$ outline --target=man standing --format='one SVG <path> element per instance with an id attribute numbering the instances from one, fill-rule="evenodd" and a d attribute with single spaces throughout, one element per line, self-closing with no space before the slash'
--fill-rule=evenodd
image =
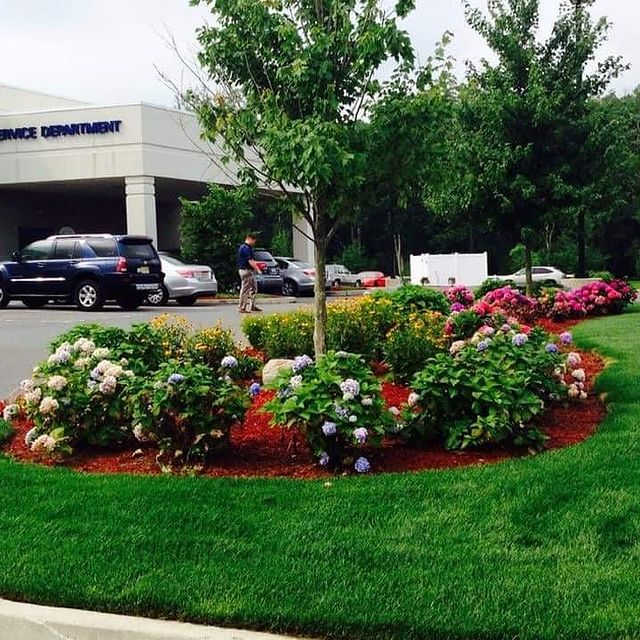
<path id="1" fill-rule="evenodd" d="M 239 312 L 243 313 L 260 312 L 261 310 L 255 304 L 255 298 L 257 291 L 257 284 L 255 276 L 255 272 L 261 273 L 261 269 L 258 263 L 254 260 L 253 253 L 253 248 L 256 242 L 256 234 L 248 233 L 244 242 L 238 247 L 238 266 L 241 283 L 239 302 Z"/>

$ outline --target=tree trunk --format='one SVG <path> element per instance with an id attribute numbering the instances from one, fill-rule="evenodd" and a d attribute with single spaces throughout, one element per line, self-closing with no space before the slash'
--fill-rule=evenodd
<path id="1" fill-rule="evenodd" d="M 403 268 L 402 241 L 400 234 L 394 234 L 394 247 L 395 261 L 395 265 L 397 272 L 397 277 L 402 277 L 404 269 Z"/>
<path id="2" fill-rule="evenodd" d="M 531 246 L 529 242 L 524 242 L 525 252 L 525 262 L 526 284 L 526 293 L 529 297 L 533 295 L 533 288 L 532 265 L 532 255 Z"/>
<path id="3" fill-rule="evenodd" d="M 326 343 L 327 310 L 326 305 L 326 240 L 323 238 L 316 238 L 314 245 L 315 249 L 315 288 L 314 311 L 314 346 L 316 358 L 325 355 L 327 350 Z"/>
<path id="4" fill-rule="evenodd" d="M 587 277 L 586 256 L 586 230 L 585 209 L 581 205 L 577 214 L 577 271 L 576 275 L 581 278 Z"/>

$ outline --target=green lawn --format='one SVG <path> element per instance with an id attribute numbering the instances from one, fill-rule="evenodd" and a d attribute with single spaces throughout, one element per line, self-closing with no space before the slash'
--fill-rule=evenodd
<path id="1" fill-rule="evenodd" d="M 0 459 L 0 593 L 7 597 L 45 603 L 303 633 L 334 638 L 492 638 L 640 638 L 640 312 L 584 323 L 575 332 L 581 345 L 596 348 L 614 361 L 598 384 L 609 396 L 612 411 L 598 434 L 581 446 L 489 467 L 427 473 L 335 479 L 330 489 L 318 481 L 102 477 L 24 466 Z"/>

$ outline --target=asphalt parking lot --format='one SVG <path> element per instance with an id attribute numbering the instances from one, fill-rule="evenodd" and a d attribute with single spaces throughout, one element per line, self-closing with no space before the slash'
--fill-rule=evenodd
<path id="1" fill-rule="evenodd" d="M 80 323 L 96 323 L 127 328 L 136 323 L 147 321 L 164 312 L 174 313 L 186 317 L 195 328 L 214 325 L 218 322 L 233 330 L 238 338 L 242 336 L 240 325 L 242 318 L 233 304 L 224 305 L 200 303 L 192 307 L 141 308 L 135 311 L 123 311 L 116 307 L 106 307 L 100 312 L 89 313 L 77 311 L 73 308 L 48 306 L 43 309 L 35 310 L 26 309 L 20 302 L 13 302 L 5 309 L 0 310 L 0 399 L 12 392 L 22 379 L 29 377 L 34 366 L 46 355 L 48 346 L 52 339 L 61 333 Z M 287 304 L 262 304 L 264 313 L 270 313 L 298 308 L 301 305 Z"/>

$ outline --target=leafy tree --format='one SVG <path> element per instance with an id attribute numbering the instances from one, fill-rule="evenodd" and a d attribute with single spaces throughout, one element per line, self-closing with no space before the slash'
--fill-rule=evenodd
<path id="1" fill-rule="evenodd" d="M 318 356 L 326 352 L 325 264 L 328 244 L 340 224 L 358 214 L 360 190 L 368 165 L 366 118 L 382 89 L 375 72 L 391 57 L 400 65 L 413 62 L 413 50 L 408 35 L 398 27 L 398 19 L 406 16 L 414 6 L 414 0 L 394 0 L 392 12 L 384 8 L 381 0 L 192 0 L 192 4 L 206 4 L 212 11 L 213 23 L 198 30 L 199 61 L 212 85 L 185 97 L 198 114 L 208 140 L 221 142 L 226 153 L 225 160 L 238 163 L 238 177 L 247 184 L 268 189 L 289 201 L 302 223 L 298 226 L 314 241 L 316 282 L 314 347 Z"/>
<path id="2" fill-rule="evenodd" d="M 208 192 L 199 202 L 182 199 L 181 239 L 181 255 L 186 261 L 203 263 L 212 267 L 222 290 L 231 290 L 238 280 L 236 257 L 236 250 L 249 228 L 253 216 L 251 206 L 253 200 L 252 193 L 244 189 L 226 189 L 216 185 L 210 185 Z"/>
<path id="3" fill-rule="evenodd" d="M 468 23 L 486 40 L 498 60 L 494 64 L 484 59 L 478 68 L 470 66 L 466 83 L 458 91 L 456 126 L 450 126 L 448 140 L 451 160 L 443 182 L 426 190 L 427 201 L 438 211 L 449 216 L 468 216 L 472 222 L 479 212 L 496 234 L 517 227 L 524 248 L 528 287 L 532 285 L 531 269 L 532 255 L 550 221 L 577 213 L 583 207 L 582 192 L 589 185 L 588 174 L 580 170 L 586 161 L 578 161 L 589 133 L 584 118 L 588 99 L 601 95 L 610 82 L 624 67 L 618 58 L 606 58 L 588 76 L 584 71 L 607 34 L 608 23 L 602 20 L 594 24 L 585 8 L 591 0 L 583 1 L 576 18 L 570 3 L 564 2 L 549 39 L 541 42 L 538 37 L 539 0 L 488 0 L 488 15 L 464 0 Z"/>

